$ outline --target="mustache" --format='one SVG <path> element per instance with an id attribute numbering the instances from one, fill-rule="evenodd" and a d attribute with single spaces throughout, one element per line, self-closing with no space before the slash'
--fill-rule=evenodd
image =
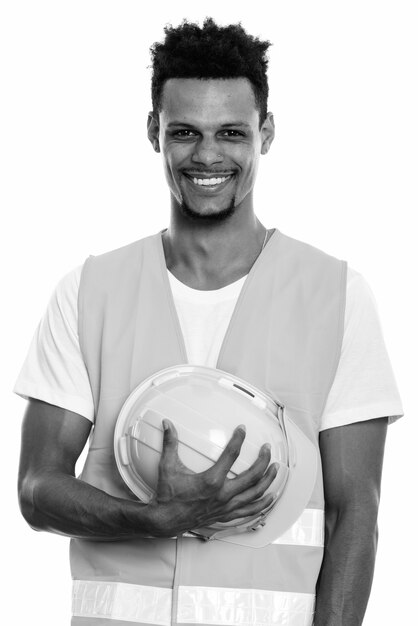
<path id="1" fill-rule="evenodd" d="M 192 169 L 188 170 L 182 170 L 182 173 L 186 175 L 193 176 L 201 174 L 209 175 L 213 175 L 215 174 L 223 176 L 229 176 L 235 174 L 235 170 L 227 170 L 223 169 L 223 170 L 201 169 L 196 169 L 190 170 Z"/>

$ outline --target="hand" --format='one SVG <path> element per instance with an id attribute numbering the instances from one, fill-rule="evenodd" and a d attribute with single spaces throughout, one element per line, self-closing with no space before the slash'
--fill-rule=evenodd
<path id="1" fill-rule="evenodd" d="M 159 468 L 159 477 L 155 495 L 148 505 L 154 512 L 155 528 L 155 536 L 171 537 L 193 529 L 210 525 L 216 522 L 225 522 L 244 517 L 257 515 L 271 505 L 274 499 L 274 494 L 263 495 L 274 479 L 278 470 L 278 464 L 270 464 L 270 447 L 268 443 L 261 447 L 258 458 L 249 468 L 233 479 L 227 478 L 227 474 L 239 455 L 245 436 L 245 428 L 241 426 L 235 429 L 231 438 L 219 458 L 213 466 L 204 472 L 196 473 L 185 466 L 179 458 L 177 430 L 169 420 L 163 420 L 164 429 L 163 448 Z"/>

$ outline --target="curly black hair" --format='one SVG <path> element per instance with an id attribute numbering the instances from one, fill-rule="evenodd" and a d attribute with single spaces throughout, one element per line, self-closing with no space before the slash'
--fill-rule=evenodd
<path id="1" fill-rule="evenodd" d="M 164 42 L 156 42 L 150 48 L 152 63 L 152 73 L 151 90 L 153 111 L 155 115 L 161 110 L 162 94 L 165 81 L 171 78 L 191 78 L 210 79 L 247 78 L 251 83 L 260 117 L 260 127 L 266 118 L 268 93 L 267 70 L 268 62 L 266 53 L 270 45 L 270 41 L 262 41 L 248 34 L 239 23 L 221 27 L 212 18 L 207 17 L 201 27 L 184 19 L 179 27 L 168 26 L 164 27 L 165 37 Z"/>

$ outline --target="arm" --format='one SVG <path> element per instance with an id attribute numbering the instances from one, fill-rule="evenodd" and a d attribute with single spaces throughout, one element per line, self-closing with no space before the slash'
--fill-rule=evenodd
<path id="1" fill-rule="evenodd" d="M 237 428 L 217 462 L 206 472 L 195 474 L 183 466 L 177 455 L 177 433 L 169 421 L 164 431 L 163 453 L 160 464 L 159 482 L 155 498 L 148 504 L 114 497 L 74 477 L 75 464 L 84 447 L 91 429 L 91 423 L 81 415 L 31 398 L 24 418 L 18 486 L 20 508 L 27 522 L 36 530 L 45 530 L 73 537 L 101 540 L 119 540 L 151 536 L 173 536 L 204 524 L 211 524 L 215 521 L 227 521 L 247 515 L 257 514 L 271 504 L 272 496 L 261 497 L 273 480 L 277 472 L 276 464 L 269 465 L 270 451 L 263 447 L 258 458 L 250 468 L 234 479 L 226 479 L 227 473 L 239 454 L 245 435 L 244 429 Z"/>
<path id="2" fill-rule="evenodd" d="M 325 552 L 317 587 L 315 626 L 358 626 L 362 623 L 371 589 L 377 545 L 377 519 L 384 448 L 387 428 L 387 418 L 380 418 L 325 430 L 320 433 L 320 447 L 323 470 L 325 498 Z"/>

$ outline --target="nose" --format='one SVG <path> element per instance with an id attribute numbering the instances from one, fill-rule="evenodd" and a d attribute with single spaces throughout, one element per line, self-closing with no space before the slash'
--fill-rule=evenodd
<path id="1" fill-rule="evenodd" d="M 221 150 L 217 142 L 212 139 L 202 137 L 196 142 L 194 151 L 192 157 L 192 161 L 206 166 L 210 166 L 216 163 L 219 163 L 223 161 L 223 155 Z"/>

